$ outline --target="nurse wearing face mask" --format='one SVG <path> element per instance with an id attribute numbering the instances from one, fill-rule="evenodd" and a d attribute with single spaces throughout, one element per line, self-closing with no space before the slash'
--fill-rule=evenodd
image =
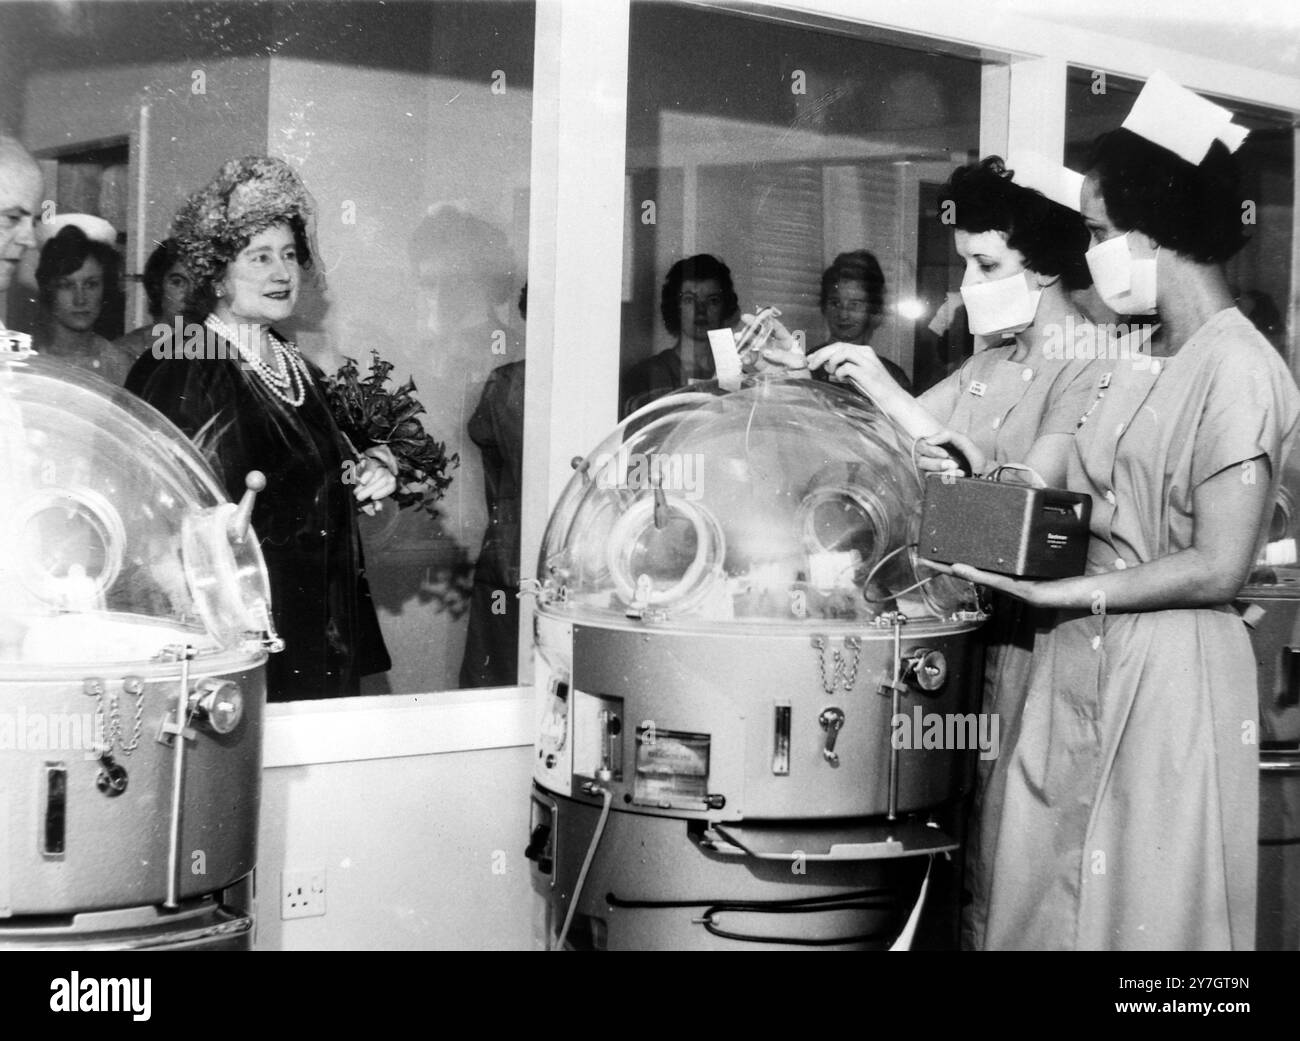
<path id="1" fill-rule="evenodd" d="M 1082 177 L 1054 164 L 1025 162 L 1017 176 L 1041 185 L 1061 203 L 1016 182 L 997 156 L 955 171 L 940 200 L 940 217 L 954 228 L 955 248 L 966 264 L 961 293 L 972 331 L 985 339 L 1013 338 L 978 352 L 955 373 L 915 400 L 890 377 L 870 347 L 835 343 L 812 354 L 807 361 L 862 390 L 915 440 L 914 455 L 923 470 L 955 469 L 959 464 L 942 445 L 957 447 L 977 473 L 1002 463 L 1026 463 L 1053 485 L 1064 480 L 1063 463 L 1081 416 L 1096 392 L 1095 362 L 1076 358 L 1085 340 L 1093 347 L 1098 332 L 1077 309 L 1069 293 L 1091 285 L 1086 262 L 1087 232 L 1077 210 Z M 983 712 L 997 715 L 1001 735 L 1015 728 L 1025 688 L 1036 624 L 1033 612 L 1011 598 L 995 598 L 992 620 L 980 631 L 985 650 Z M 990 858 L 977 844 L 978 831 L 972 826 L 966 848 L 966 888 L 984 888 Z M 971 820 L 981 815 L 996 761 L 980 761 Z M 966 913 L 962 923 L 962 946 L 973 947 L 981 926 Z"/>
<path id="2" fill-rule="evenodd" d="M 915 400 L 896 384 L 869 346 L 833 343 L 809 355 L 809 368 L 824 367 L 834 378 L 849 382 L 870 398 L 916 440 L 914 454 L 920 468 L 937 472 L 965 467 L 942 446 L 957 448 L 977 473 L 1006 462 L 1047 464 L 1074 435 L 1075 423 L 1090 399 L 1095 382 L 1089 374 L 1090 361 L 1077 358 L 1076 343 L 1094 336 L 1095 329 L 1073 303 L 1069 291 L 1086 289 L 1091 281 L 1084 258 L 1088 235 L 1078 214 L 1078 185 L 1061 166 L 1052 168 L 1053 184 L 1040 183 L 1075 211 L 1016 181 L 998 156 L 955 170 L 940 198 L 940 219 L 954 228 L 954 243 L 966 267 L 961 289 L 971 331 L 986 341 L 1013 338 L 977 352 L 956 372 Z"/>
<path id="3" fill-rule="evenodd" d="M 1019 582 L 958 565 L 952 571 L 1052 613 L 1038 632 L 1020 727 L 1002 742 L 1000 808 L 985 814 L 981 847 L 993 857 L 989 887 L 976 895 L 982 947 L 993 949 L 1250 949 L 1254 942 L 1258 779 L 1256 666 L 1245 627 L 1231 604 L 1258 553 L 1263 522 L 1300 417 L 1300 393 L 1280 356 L 1234 306 L 1222 266 L 1244 243 L 1243 202 L 1230 149 L 1244 137 L 1226 112 L 1156 75 L 1121 129 L 1099 139 L 1081 200 L 1094 245 L 1087 256 L 1098 288 L 1110 307 L 1128 313 L 1158 310 L 1161 323 L 1149 347 L 1148 364 L 1109 363 L 1067 458 L 1068 487 L 1093 496 L 1087 575 L 1053 582 Z"/>

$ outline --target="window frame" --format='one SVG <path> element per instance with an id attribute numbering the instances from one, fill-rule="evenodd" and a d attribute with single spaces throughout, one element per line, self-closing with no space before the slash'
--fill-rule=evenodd
<path id="1" fill-rule="evenodd" d="M 570 460 L 591 450 L 616 422 L 624 218 L 627 59 L 631 0 L 539 0 L 537 9 L 530 244 L 529 387 L 526 404 L 521 574 L 533 578 L 544 527 L 571 471 Z M 676 0 L 684 6 L 700 6 L 852 34 L 988 62 L 982 80 L 980 150 L 985 154 L 1028 147 L 1058 161 L 1064 157 L 1066 89 L 1069 65 L 1143 78 L 1159 67 L 1195 90 L 1300 116 L 1300 80 L 1116 36 L 1000 10 L 994 19 L 985 5 L 962 0 L 937 0 L 923 5 L 891 4 L 865 14 L 858 0 L 715 2 Z M 531 683 L 532 604 L 526 597 L 521 618 L 521 687 Z M 1292 324 L 1300 319 L 1300 264 L 1295 264 L 1289 308 Z"/>

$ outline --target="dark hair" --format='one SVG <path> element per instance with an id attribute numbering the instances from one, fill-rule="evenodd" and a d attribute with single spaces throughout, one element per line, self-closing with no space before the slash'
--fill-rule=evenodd
<path id="1" fill-rule="evenodd" d="M 105 243 L 89 238 L 79 226 L 68 224 L 61 228 L 55 236 L 46 242 L 41 251 L 35 275 L 39 289 L 41 302 L 48 309 L 52 309 L 57 280 L 76 273 L 88 259 L 95 259 L 101 266 L 103 282 L 103 309 L 108 306 L 119 289 L 120 258 L 115 248 Z"/>
<path id="2" fill-rule="evenodd" d="M 215 285 L 223 278 L 228 267 L 257 235 L 279 224 L 287 224 L 292 234 L 299 267 L 310 271 L 314 262 L 309 243 L 305 222 L 300 216 L 294 214 L 270 223 L 230 244 L 219 252 L 221 263 L 213 277 L 203 282 L 196 277 L 192 302 L 196 314 L 212 312 L 216 300 Z M 185 260 L 183 253 L 180 259 Z M 194 270 L 190 267 L 192 275 Z"/>
<path id="3" fill-rule="evenodd" d="M 868 315 L 881 315 L 884 310 L 885 279 L 877 258 L 866 249 L 840 253 L 822 275 L 819 308 L 825 310 L 830 295 L 838 281 L 857 281 L 863 286 L 868 298 Z"/>
<path id="4" fill-rule="evenodd" d="M 155 319 L 161 317 L 163 292 L 166 275 L 177 263 L 184 263 L 176 238 L 168 238 L 157 246 L 147 260 L 143 271 L 142 278 L 150 313 Z"/>
<path id="5" fill-rule="evenodd" d="M 1084 257 L 1089 245 L 1089 234 L 1080 214 L 1049 199 L 1036 190 L 1014 183 L 1013 173 L 997 155 L 956 169 L 940 193 L 940 216 L 945 223 L 970 233 L 996 231 L 1006 234 L 1007 245 L 1021 253 L 1028 268 L 1037 274 L 1060 277 L 1065 289 L 1076 290 L 1087 288 L 1093 282 Z"/>
<path id="6" fill-rule="evenodd" d="M 679 297 L 683 283 L 688 280 L 716 280 L 722 287 L 724 298 L 724 319 L 730 319 L 738 311 L 739 305 L 730 270 L 722 260 L 710 254 L 699 254 L 677 261 L 669 270 L 661 290 L 661 316 L 668 331 L 675 336 L 681 333 Z"/>
<path id="7" fill-rule="evenodd" d="M 1122 128 L 1102 135 L 1094 142 L 1088 172 L 1098 182 L 1110 221 L 1122 231 L 1139 230 L 1160 245 L 1200 263 L 1222 263 L 1239 251 L 1249 239 L 1243 219 L 1243 199 L 1238 168 L 1234 157 L 1222 143 L 1215 140 L 1199 167 L 1129 130 Z"/>

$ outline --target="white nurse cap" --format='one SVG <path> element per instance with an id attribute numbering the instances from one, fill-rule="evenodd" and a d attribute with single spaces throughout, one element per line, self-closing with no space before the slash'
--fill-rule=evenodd
<path id="1" fill-rule="evenodd" d="M 69 225 L 76 226 L 92 241 L 98 241 L 111 246 L 117 246 L 117 231 L 109 221 L 94 215 L 78 213 L 59 214 L 48 221 L 42 220 L 37 222 L 37 236 L 41 245 L 55 237 L 62 228 Z"/>
<path id="2" fill-rule="evenodd" d="M 1084 176 L 1036 152 L 1024 151 L 1009 157 L 1007 165 L 1013 174 L 1013 182 L 1027 188 L 1036 190 L 1051 200 L 1076 212 L 1081 212 L 1081 194 Z"/>
<path id="3" fill-rule="evenodd" d="M 1249 134 L 1249 129 L 1232 123 L 1233 112 L 1203 98 L 1179 84 L 1162 72 L 1155 72 L 1147 81 L 1122 126 L 1156 144 L 1168 149 L 1194 165 L 1199 165 L 1215 140 L 1222 141 L 1230 152 L 1236 152 Z"/>

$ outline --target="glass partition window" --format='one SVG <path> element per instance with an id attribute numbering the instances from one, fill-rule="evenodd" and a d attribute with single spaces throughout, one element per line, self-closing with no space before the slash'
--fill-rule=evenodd
<path id="1" fill-rule="evenodd" d="M 1209 98 L 1234 112 L 1234 121 L 1250 130 L 1250 135 L 1237 153 L 1243 177 L 1244 196 L 1250 204 L 1242 219 L 1252 224 L 1250 241 L 1225 267 L 1239 308 L 1285 357 L 1294 361 L 1297 331 L 1290 322 L 1294 224 L 1295 120 L 1288 114 L 1213 97 Z M 1144 82 L 1080 68 L 1071 68 L 1068 80 L 1066 126 L 1066 164 L 1082 173 L 1086 168 L 1092 143 L 1101 133 L 1120 127 L 1142 87 Z"/>
<path id="2" fill-rule="evenodd" d="M 867 340 L 920 390 L 938 380 L 959 362 L 964 349 L 941 320 L 948 289 L 960 282 L 949 231 L 939 224 L 935 194 L 954 166 L 975 157 L 979 139 L 980 63 L 874 41 L 867 30 L 837 31 L 745 14 L 660 3 L 633 3 L 630 29 L 623 335 L 623 411 L 664 388 L 675 374 L 678 386 L 712 373 L 703 326 L 734 323 L 729 297 L 718 278 L 696 277 L 684 291 L 676 279 L 665 296 L 664 283 L 675 263 L 705 253 L 725 263 L 741 312 L 774 305 L 810 349 L 870 327 Z M 878 266 L 875 289 L 858 276 L 833 283 L 823 301 L 822 276 L 838 255 L 866 250 Z M 695 265 L 688 271 L 706 276 L 720 269 Z"/>
<path id="3" fill-rule="evenodd" d="M 108 142 L 124 141 L 124 204 L 110 214 L 122 235 L 131 301 L 129 326 L 147 322 L 139 292 L 145 258 L 167 232 L 178 206 L 230 159 L 257 153 L 282 157 L 298 172 L 315 201 L 316 280 L 307 280 L 292 319 L 281 327 L 328 375 L 355 358 L 362 381 L 372 375 L 373 352 L 392 366 L 386 388 L 394 393 L 410 378 L 423 411 L 394 420 L 391 437 L 410 435 L 416 422 L 458 459 L 435 514 L 386 502 L 381 512 L 359 518 L 368 580 L 393 668 L 363 679 L 362 694 L 410 693 L 516 683 L 526 261 L 528 240 L 535 4 L 509 1 L 276 2 L 133 2 L 0 3 L 0 127 L 11 128 L 47 167 L 45 192 L 52 208 L 92 208 L 67 182 L 60 165 Z M 21 308 L 10 306 L 10 321 L 19 327 Z"/>

